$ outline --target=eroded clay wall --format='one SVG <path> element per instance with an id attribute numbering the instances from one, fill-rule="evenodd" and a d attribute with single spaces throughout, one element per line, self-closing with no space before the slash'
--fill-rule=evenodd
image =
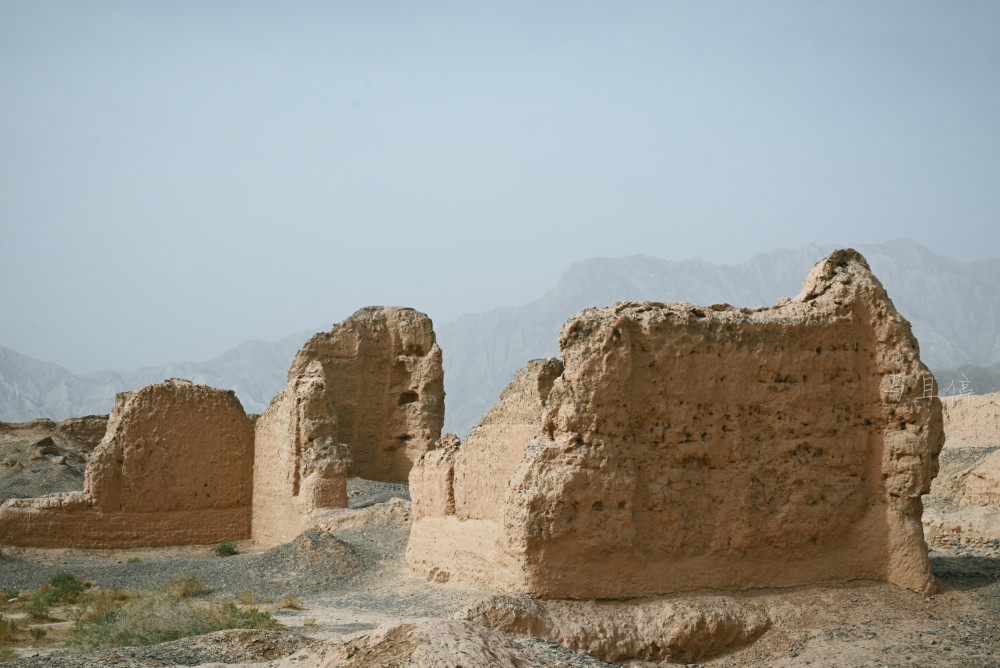
<path id="1" fill-rule="evenodd" d="M 501 509 L 511 478 L 524 458 L 525 450 L 536 437 L 542 425 L 544 406 L 555 379 L 563 370 L 562 363 L 554 358 L 529 362 L 502 393 L 499 401 L 482 419 L 463 444 L 452 433 L 440 439 L 434 450 L 426 453 L 414 465 L 409 478 L 414 522 L 406 558 L 411 567 L 441 581 L 447 580 L 452 572 L 462 571 L 467 579 L 507 582 L 514 565 L 501 548 Z"/>
<path id="2" fill-rule="evenodd" d="M 310 526 L 310 515 L 316 508 L 347 507 L 346 474 L 350 464 L 348 449 L 337 438 L 337 420 L 320 364 L 314 361 L 291 380 L 285 390 L 276 397 L 255 423 L 253 522 L 252 536 L 255 542 L 264 545 L 274 545 L 290 541 Z"/>
<path id="3" fill-rule="evenodd" d="M 298 466 L 295 447 L 287 447 L 297 440 L 297 415 L 294 395 L 285 390 L 273 400 L 266 411 L 257 418 L 255 426 L 254 480 L 252 535 L 255 543 L 270 545 L 286 542 L 305 529 L 305 518 L 299 507 L 294 482 Z"/>
<path id="4" fill-rule="evenodd" d="M 563 369 L 562 363 L 555 358 L 546 360 L 533 360 L 516 374 L 514 380 L 502 393 L 498 402 L 469 434 L 465 442 L 456 452 L 454 470 L 455 515 L 460 519 L 477 519 L 500 520 L 498 512 L 511 477 L 522 461 L 525 450 L 535 437 L 542 423 L 545 402 L 555 380 Z"/>
<path id="5" fill-rule="evenodd" d="M 927 370 L 919 361 L 916 342 L 862 257 L 854 251 L 838 251 L 814 268 L 796 299 L 753 311 L 721 305 L 701 308 L 685 304 L 629 303 L 583 311 L 566 322 L 559 339 L 565 369 L 549 393 L 542 426 L 507 485 L 498 513 L 502 519 L 496 568 L 465 568 L 455 555 L 466 549 L 461 526 L 433 526 L 448 535 L 429 536 L 416 516 L 406 563 L 440 580 L 455 576 L 546 596 L 615 598 L 688 589 L 769 586 L 866 578 L 886 580 L 924 592 L 934 588 L 920 525 L 920 495 L 928 490 L 943 439 L 939 401 L 919 398 Z M 466 501 L 455 484 L 455 508 Z"/>
<path id="6" fill-rule="evenodd" d="M 228 538 L 249 537 L 252 488 L 253 428 L 234 393 L 174 379 L 118 395 L 102 443 L 93 451 L 85 473 L 84 491 L 11 501 L 0 508 L 0 544 L 46 547 L 124 547 L 213 542 Z"/>
<path id="7" fill-rule="evenodd" d="M 985 457 L 973 468 L 966 474 L 961 484 L 961 492 L 960 505 L 965 506 L 989 506 L 996 507 L 1000 506 L 1000 451 L 995 451 Z"/>
<path id="8" fill-rule="evenodd" d="M 1000 446 L 1000 392 L 984 395 L 974 395 L 957 398 L 949 397 L 942 401 L 945 434 L 947 438 L 946 447 L 987 448 Z M 975 466 L 961 475 L 959 502 L 961 506 L 1000 506 L 1000 453 L 994 452 L 985 457 Z"/>
<path id="9" fill-rule="evenodd" d="M 946 447 L 978 447 L 1000 445 L 1000 393 L 957 397 L 946 397 L 942 402 L 942 407 L 946 439 Z"/>
<path id="10" fill-rule="evenodd" d="M 299 376 L 311 361 L 321 362 L 338 423 L 338 438 L 350 447 L 352 458 L 351 475 L 382 481 L 406 482 L 414 461 L 431 447 L 440 436 L 444 417 L 444 393 L 441 351 L 437 344 L 431 321 L 426 315 L 409 308 L 393 307 L 369 307 L 360 310 L 328 332 L 318 334 L 308 341 L 293 362 L 288 378 Z"/>

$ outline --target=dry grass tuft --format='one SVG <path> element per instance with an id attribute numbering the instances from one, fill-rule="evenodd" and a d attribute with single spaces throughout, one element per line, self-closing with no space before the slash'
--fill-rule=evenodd
<path id="1" fill-rule="evenodd" d="M 13 641 L 17 633 L 18 627 L 16 621 L 7 619 L 1 612 L 0 615 L 0 643 L 7 643 Z"/>
<path id="2" fill-rule="evenodd" d="M 202 594 L 208 591 L 204 584 L 196 578 L 188 576 L 184 574 L 179 574 L 171 580 L 160 585 L 163 592 L 179 600 L 188 598 Z"/>
<path id="3" fill-rule="evenodd" d="M 290 595 L 279 599 L 272 609 L 275 611 L 286 609 L 291 610 L 302 610 L 303 606 L 298 597 L 294 595 Z"/>
<path id="4" fill-rule="evenodd" d="M 244 591 L 239 594 L 236 599 L 239 604 L 246 605 L 253 605 L 257 604 L 254 595 L 248 591 Z"/>

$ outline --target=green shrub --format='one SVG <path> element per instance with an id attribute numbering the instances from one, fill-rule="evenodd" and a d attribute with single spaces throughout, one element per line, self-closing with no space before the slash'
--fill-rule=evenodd
<path id="1" fill-rule="evenodd" d="M 116 609 L 96 617 L 79 621 L 71 633 L 69 645 L 90 649 L 126 646 L 150 645 L 220 630 L 238 628 L 274 628 L 277 624 L 268 613 L 253 609 L 241 609 L 232 603 L 209 603 L 180 599 L 170 595 L 151 594 L 135 598 Z"/>
<path id="2" fill-rule="evenodd" d="M 51 591 L 44 587 L 32 592 L 26 602 L 22 604 L 22 609 L 33 618 L 38 619 L 44 619 L 48 618 L 51 605 Z"/>
<path id="3" fill-rule="evenodd" d="M 126 563 L 132 564 L 137 563 L 141 563 L 142 559 L 137 557 L 133 557 L 128 559 Z"/>
<path id="4" fill-rule="evenodd" d="M 47 633 L 46 629 L 37 627 L 29 628 L 29 633 L 33 640 L 37 642 L 41 640 L 46 637 Z"/>
<path id="5" fill-rule="evenodd" d="M 235 541 L 231 540 L 223 540 L 214 546 L 213 551 L 220 557 L 226 557 L 238 554 L 238 550 Z"/>
<path id="6" fill-rule="evenodd" d="M 6 602 L 15 599 L 19 596 L 20 592 L 17 590 L 4 588 L 0 588 L 0 603 Z"/>
<path id="7" fill-rule="evenodd" d="M 73 575 L 68 573 L 63 573 L 52 577 L 48 584 L 30 593 L 27 600 L 21 607 L 34 618 L 41 619 L 49 617 L 49 608 L 58 602 L 74 603 L 85 589 L 85 585 Z"/>
<path id="8" fill-rule="evenodd" d="M 0 647 L 0 661 L 4 661 L 15 660 L 20 658 L 20 654 L 11 648 L 9 647 Z"/>
<path id="9" fill-rule="evenodd" d="M 83 592 L 85 588 L 84 584 L 73 575 L 68 573 L 63 573 L 55 576 L 50 580 L 49 585 L 55 589 L 56 593 L 54 602 L 60 601 L 73 602 L 79 594 Z"/>

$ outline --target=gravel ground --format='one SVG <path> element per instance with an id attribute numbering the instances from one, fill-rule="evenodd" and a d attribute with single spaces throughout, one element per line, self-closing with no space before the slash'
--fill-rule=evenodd
<path id="1" fill-rule="evenodd" d="M 314 643 L 314 641 L 292 633 L 254 630 L 240 631 L 219 632 L 148 647 L 123 648 L 60 656 L 35 657 L 5 664 L 22 668 L 95 668 L 101 666 L 116 668 L 149 668 L 165 666 L 196 666 L 206 663 L 237 663 L 270 661 L 288 656 Z M 531 651 L 538 660 L 538 665 L 553 668 L 614 668 L 619 664 L 609 664 L 587 655 L 578 653 L 550 641 L 531 638 L 514 638 L 512 642 Z"/>
<path id="2" fill-rule="evenodd" d="M 330 597 L 347 591 L 364 574 L 380 569 L 384 563 L 400 561 L 408 536 L 408 526 L 376 525 L 344 532 L 337 537 L 318 530 L 310 530 L 292 542 L 263 551 L 250 549 L 245 553 L 223 558 L 216 556 L 210 546 L 125 550 L 39 550 L 8 548 L 0 552 L 0 588 L 26 590 L 43 586 L 56 574 L 68 572 L 100 586 L 137 589 L 159 589 L 164 583 L 179 577 L 196 578 L 208 589 L 207 596 L 232 599 L 247 591 L 259 600 L 289 595 Z M 352 478 L 348 490 L 351 508 L 365 508 L 392 498 L 409 499 L 408 486 Z"/>
<path id="3" fill-rule="evenodd" d="M 556 668 L 591 668 L 617 667 L 621 665 L 607 663 L 586 654 L 575 652 L 554 642 L 536 638 L 515 637 L 513 641 L 522 647 L 532 650 L 539 658 L 541 666 Z"/>
<path id="4" fill-rule="evenodd" d="M 392 498 L 400 498 L 410 502 L 409 486 L 404 484 L 387 483 L 357 478 L 351 478 L 348 482 L 348 507 L 354 509 L 360 509 L 372 506 L 377 503 L 382 503 Z"/>
<path id="5" fill-rule="evenodd" d="M 62 554 L 49 556 L 36 553 L 0 554 L 0 587 L 22 590 L 38 588 L 58 573 L 69 572 L 81 579 L 106 587 L 138 589 L 159 589 L 163 583 L 181 577 L 198 579 L 208 590 L 207 595 L 217 598 L 234 598 L 244 592 L 250 592 L 258 598 L 274 597 L 288 594 L 306 594 L 344 586 L 357 577 L 364 566 L 363 558 L 348 544 L 324 532 L 310 530 L 291 543 L 258 553 L 243 554 L 222 558 L 214 555 L 208 547 L 199 548 L 202 555 L 179 558 L 172 556 L 135 557 L 139 562 L 119 559 L 111 563 L 97 555 Z"/>
<path id="6" fill-rule="evenodd" d="M 206 546 L 126 550 L 5 550 L 0 556 L 0 586 L 21 589 L 38 587 L 58 572 L 69 572 L 103 586 L 155 588 L 179 575 L 198 577 L 209 589 L 206 599 L 232 599 L 247 591 L 260 601 L 295 594 L 306 609 L 274 613 L 289 632 L 227 632 L 151 647 L 25 659 L 14 666 L 113 666 L 125 668 L 168 665 L 193 665 L 204 662 L 260 661 L 291 653 L 307 642 L 299 636 L 336 641 L 384 623 L 424 617 L 449 617 L 490 593 L 461 583 L 432 584 L 404 569 L 402 562 L 410 527 L 404 515 L 377 514 L 383 506 L 372 509 L 371 522 L 333 535 L 314 529 L 286 545 L 220 559 Z M 931 550 L 931 563 L 943 586 L 940 594 L 927 598 L 881 583 L 856 583 L 725 594 L 736 597 L 749 596 L 779 612 L 780 621 L 755 644 L 703 664 L 714 666 L 1000 666 L 1000 610 L 1000 554 L 989 545 L 971 551 L 963 547 Z M 542 665 L 570 668 L 610 665 L 544 640 L 521 638 L 515 641 L 538 653 Z M 354 480 L 349 485 L 350 506 L 358 510 L 394 498 L 409 498 L 405 486 Z M 254 655 L 255 648 L 224 635 L 234 633 L 262 633 L 256 647 L 275 652 L 271 657 Z"/>
<path id="7" fill-rule="evenodd" d="M 315 642 L 294 633 L 259 630 L 233 630 L 213 633 L 145 647 L 118 648 L 85 653 L 24 659 L 7 665 L 15 665 L 21 668 L 94 668 L 101 666 L 118 668 L 141 668 L 178 665 L 191 666 L 212 662 L 233 663 L 268 661 L 287 656 Z"/>

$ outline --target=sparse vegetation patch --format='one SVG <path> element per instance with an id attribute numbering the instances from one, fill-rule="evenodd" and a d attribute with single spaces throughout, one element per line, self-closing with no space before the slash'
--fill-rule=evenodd
<path id="1" fill-rule="evenodd" d="M 1 612 L 0 615 L 0 643 L 7 643 L 13 640 L 16 635 L 18 627 L 16 621 L 7 619 Z"/>
<path id="2" fill-rule="evenodd" d="M 277 624 L 268 613 L 253 609 L 241 609 L 231 602 L 207 603 L 177 598 L 168 594 L 150 594 L 136 597 L 118 608 L 89 619 L 81 619 L 72 633 L 69 644 L 84 649 L 96 649 L 112 647 L 150 645 L 226 629 L 243 628 L 275 628 Z"/>
<path id="3" fill-rule="evenodd" d="M 199 579 L 183 574 L 179 574 L 172 579 L 161 586 L 163 592 L 177 599 L 184 599 L 199 595 L 209 591 Z"/>

